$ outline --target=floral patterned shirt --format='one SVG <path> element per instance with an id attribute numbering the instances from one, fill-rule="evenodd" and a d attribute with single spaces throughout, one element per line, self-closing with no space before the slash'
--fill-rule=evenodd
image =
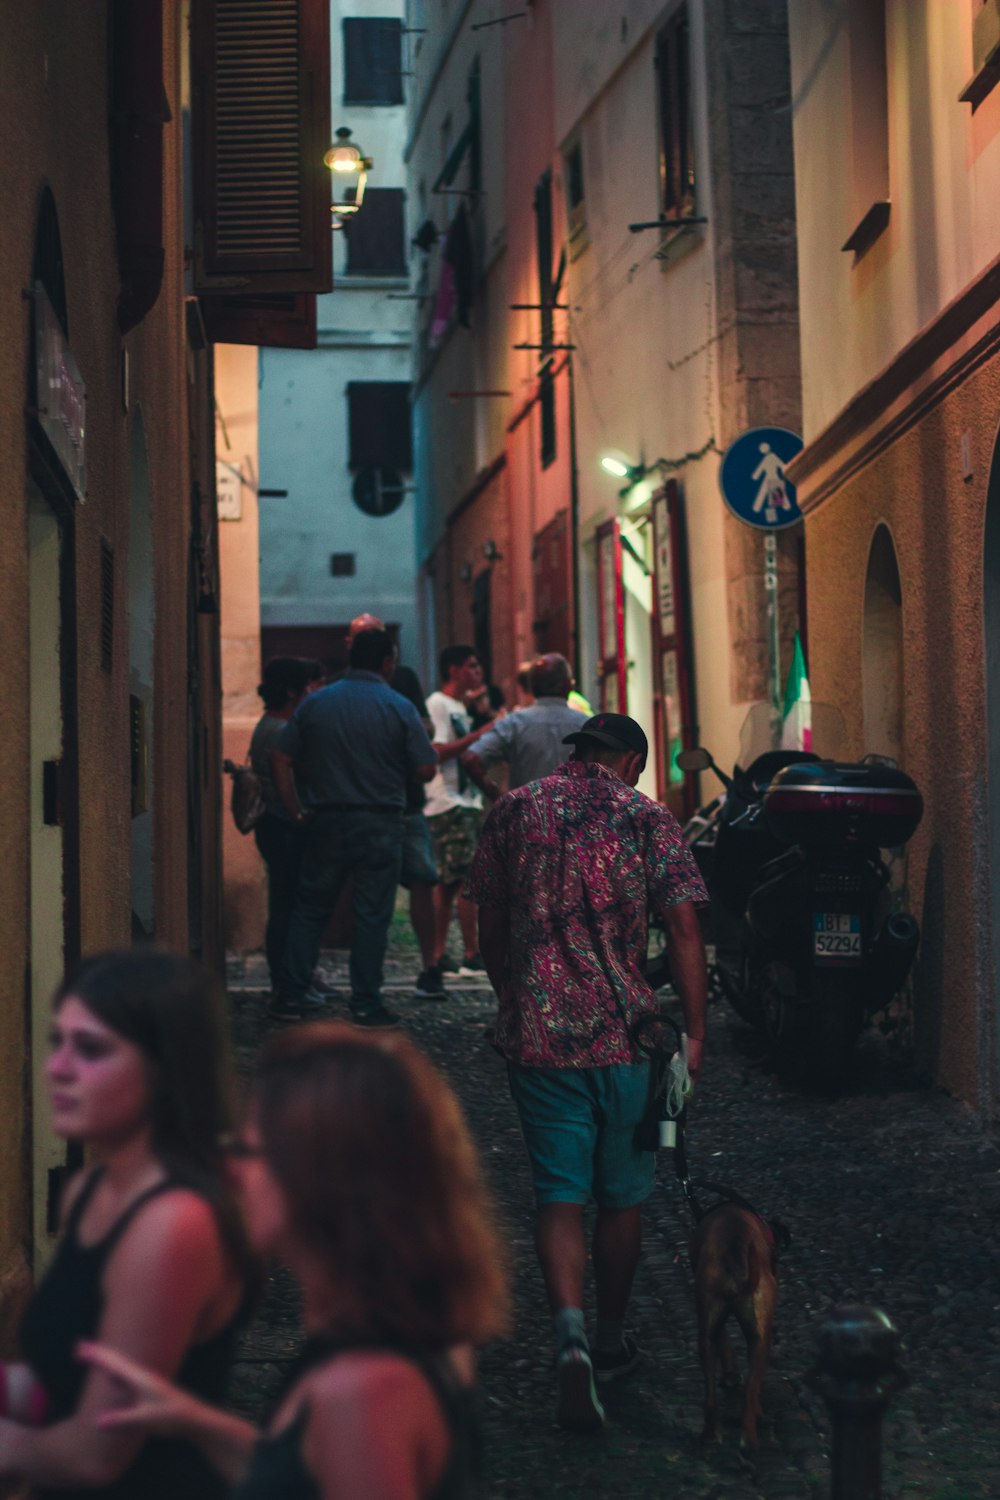
<path id="1" fill-rule="evenodd" d="M 656 1002 L 643 974 L 650 916 L 675 903 L 708 899 L 698 869 L 672 814 L 598 763 L 569 762 L 551 775 L 513 791 L 495 804 L 486 821 L 469 875 L 467 892 L 479 905 L 507 907 L 510 921 L 509 976 L 500 997 L 495 1043 L 508 1060 L 522 1065 L 564 1068 L 603 1066 L 640 1060 L 626 1029 Z"/>

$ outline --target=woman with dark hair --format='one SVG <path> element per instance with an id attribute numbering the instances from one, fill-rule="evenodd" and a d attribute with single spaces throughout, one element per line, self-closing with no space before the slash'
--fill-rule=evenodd
<path id="1" fill-rule="evenodd" d="M 277 991 L 278 975 L 282 960 L 301 859 L 301 835 L 278 796 L 273 779 L 271 751 L 302 699 L 324 683 L 325 669 L 318 660 L 276 656 L 266 663 L 258 690 L 266 709 L 254 730 L 249 749 L 250 765 L 260 780 L 265 812 L 254 827 L 255 842 L 267 868 L 268 908 L 265 949 L 273 993 Z"/>
<path id="2" fill-rule="evenodd" d="M 239 1500 L 459 1500 L 467 1494 L 475 1465 L 475 1425 L 471 1413 L 472 1347 L 505 1331 L 508 1284 L 472 1144 L 454 1095 L 432 1064 L 405 1037 L 361 1032 L 343 1023 L 319 1021 L 276 1036 L 265 1051 L 246 1126 L 233 1145 L 251 1237 L 260 1253 L 283 1259 L 302 1284 L 307 1341 L 262 1436 L 245 1422 L 197 1401 L 117 1352 L 86 1344 L 80 1355 L 119 1380 L 128 1405 L 100 1417 L 103 1428 L 190 1436 L 232 1481 Z"/>
<path id="3" fill-rule="evenodd" d="M 236 1327 L 251 1275 L 250 1256 L 219 1141 L 231 1118 L 224 1027 L 218 995 L 210 977 L 187 959 L 149 949 L 91 957 L 66 978 L 54 997 L 47 1078 L 56 1133 L 86 1149 L 91 1166 L 70 1179 L 62 1206 L 62 1238 L 53 1262 L 29 1304 L 21 1327 L 22 1365 L 1 1367 L 0 1474 L 28 1481 L 33 1496 L 105 1497 L 109 1500 L 212 1500 L 226 1489 L 194 1446 L 175 1437 L 143 1442 L 140 1433 L 102 1430 L 96 1419 L 116 1403 L 116 1383 L 100 1370 L 89 1371 L 74 1357 L 77 1341 L 94 1337 L 150 1365 L 192 1392 L 217 1400 L 224 1389 Z"/>

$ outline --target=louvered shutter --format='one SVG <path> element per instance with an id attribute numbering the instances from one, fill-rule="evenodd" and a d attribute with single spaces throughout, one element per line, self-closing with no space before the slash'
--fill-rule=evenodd
<path id="1" fill-rule="evenodd" d="M 330 291 L 332 286 L 331 184 L 322 156 L 331 139 L 329 9 L 325 0 L 192 0 L 192 122 L 195 211 L 195 288 L 200 292 L 278 293 Z"/>
<path id="2" fill-rule="evenodd" d="M 271 347 L 314 349 L 317 345 L 317 306 L 315 294 L 275 294 L 270 296 L 242 297 L 206 297 L 201 301 L 207 335 L 213 343 L 235 343 Z"/>

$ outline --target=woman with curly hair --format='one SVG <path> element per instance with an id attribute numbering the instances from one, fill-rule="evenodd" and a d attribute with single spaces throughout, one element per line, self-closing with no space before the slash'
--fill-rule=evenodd
<path id="1" fill-rule="evenodd" d="M 116 1352 L 85 1345 L 80 1354 L 121 1382 L 128 1405 L 101 1417 L 102 1427 L 186 1436 L 230 1479 L 240 1500 L 455 1500 L 467 1494 L 475 1465 L 471 1349 L 505 1331 L 508 1310 L 505 1260 L 491 1222 L 476 1157 L 456 1099 L 436 1068 L 403 1036 L 363 1033 L 342 1023 L 318 1021 L 273 1038 L 263 1056 L 244 1131 L 232 1144 L 251 1238 L 259 1251 L 287 1263 L 301 1284 L 307 1340 L 262 1435 L 243 1421 L 193 1399 Z"/>

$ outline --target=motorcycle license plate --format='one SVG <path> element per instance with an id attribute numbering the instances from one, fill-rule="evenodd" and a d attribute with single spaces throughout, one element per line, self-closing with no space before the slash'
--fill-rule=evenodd
<path id="1" fill-rule="evenodd" d="M 856 914 L 834 913 L 814 913 L 814 957 L 818 963 L 859 963 L 862 957 L 862 941 L 860 917 Z"/>

